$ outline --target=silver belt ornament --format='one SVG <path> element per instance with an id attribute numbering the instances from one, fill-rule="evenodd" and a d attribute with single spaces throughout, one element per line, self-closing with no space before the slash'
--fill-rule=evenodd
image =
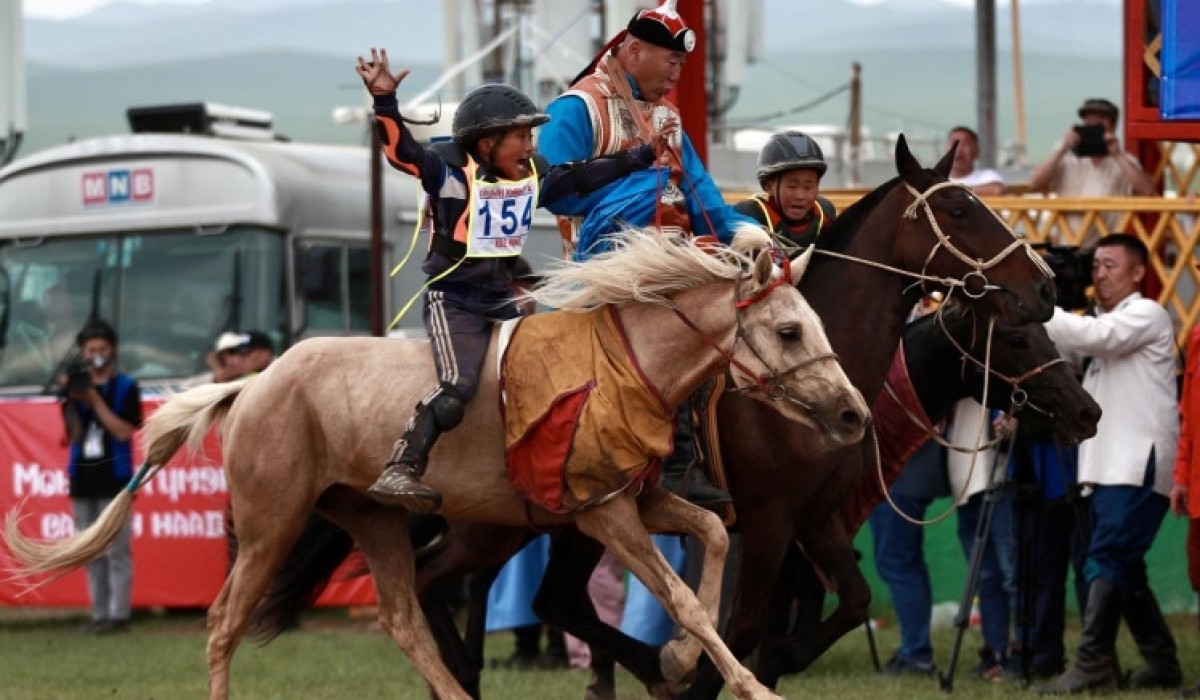
<path id="1" fill-rule="evenodd" d="M 660 194 L 659 201 L 662 205 L 674 207 L 682 205 L 685 201 L 683 193 L 674 182 L 668 181 Z"/>

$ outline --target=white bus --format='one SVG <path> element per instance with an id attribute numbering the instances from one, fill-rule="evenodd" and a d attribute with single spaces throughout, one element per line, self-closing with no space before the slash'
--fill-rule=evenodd
<path id="1" fill-rule="evenodd" d="M 151 386 L 204 374 L 206 354 L 222 330 L 255 328 L 269 333 L 280 350 L 306 336 L 369 333 L 370 207 L 370 158 L 366 148 L 293 143 L 272 137 L 267 113 L 197 104 L 129 111 L 134 133 L 80 141 L 27 156 L 0 170 L 0 393 L 39 393 L 72 348 L 75 335 L 93 312 L 114 324 L 120 339 L 120 369 Z M 418 181 L 383 164 L 384 270 L 408 250 L 416 217 Z M 420 267 L 427 241 L 421 240 L 402 273 L 385 284 L 384 320 L 421 288 Z M 538 217 L 531 259 L 536 267 L 562 249 L 551 217 L 543 211 Z M 401 332 L 421 331 L 419 303 L 400 323 Z"/>

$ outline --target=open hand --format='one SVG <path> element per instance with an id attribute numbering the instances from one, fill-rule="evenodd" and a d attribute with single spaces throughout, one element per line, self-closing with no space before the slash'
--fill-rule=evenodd
<path id="1" fill-rule="evenodd" d="M 393 94 L 399 85 L 409 73 L 409 69 L 403 69 L 394 75 L 390 71 L 386 49 L 377 49 L 373 47 L 371 51 L 371 60 L 368 61 L 359 55 L 356 71 L 362 79 L 365 86 L 372 95 L 386 95 Z"/>

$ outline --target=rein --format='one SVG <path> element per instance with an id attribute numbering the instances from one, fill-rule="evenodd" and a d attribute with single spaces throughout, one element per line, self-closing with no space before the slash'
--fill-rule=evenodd
<path id="1" fill-rule="evenodd" d="M 985 444 L 983 438 L 987 423 L 987 415 L 988 409 L 985 403 L 981 403 L 981 418 L 974 448 L 962 448 L 952 445 L 935 434 L 937 432 L 918 421 L 918 425 L 929 432 L 939 444 L 962 453 L 968 453 L 972 455 L 971 463 L 961 491 L 956 495 L 954 500 L 942 514 L 930 519 L 914 518 L 900 509 L 891 496 L 883 471 L 877 433 L 873 423 L 871 428 L 875 454 L 877 480 L 881 491 L 894 512 L 907 522 L 923 527 L 939 523 L 949 517 L 958 507 L 970 486 L 977 463 L 978 453 L 995 444 L 998 439 Z M 987 341 L 984 364 L 984 378 L 983 395 L 986 402 L 992 370 L 990 366 L 992 342 L 995 318 L 989 318 Z M 885 382 L 885 387 L 899 404 L 899 400 Z M 942 323 L 941 315 L 945 306 L 937 310 L 939 323 Z M 907 414 L 908 409 L 901 404 Z"/>

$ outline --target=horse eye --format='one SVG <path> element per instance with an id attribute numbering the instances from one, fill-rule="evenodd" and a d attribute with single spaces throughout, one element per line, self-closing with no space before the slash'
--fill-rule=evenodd
<path id="1" fill-rule="evenodd" d="M 955 207 L 949 211 L 951 217 L 957 219 L 962 219 L 966 217 L 966 210 L 962 207 Z"/>
<path id="2" fill-rule="evenodd" d="M 781 341 L 787 343 L 793 343 L 799 341 L 801 337 L 801 334 L 799 328 L 794 326 L 790 326 L 779 329 L 777 333 Z"/>

